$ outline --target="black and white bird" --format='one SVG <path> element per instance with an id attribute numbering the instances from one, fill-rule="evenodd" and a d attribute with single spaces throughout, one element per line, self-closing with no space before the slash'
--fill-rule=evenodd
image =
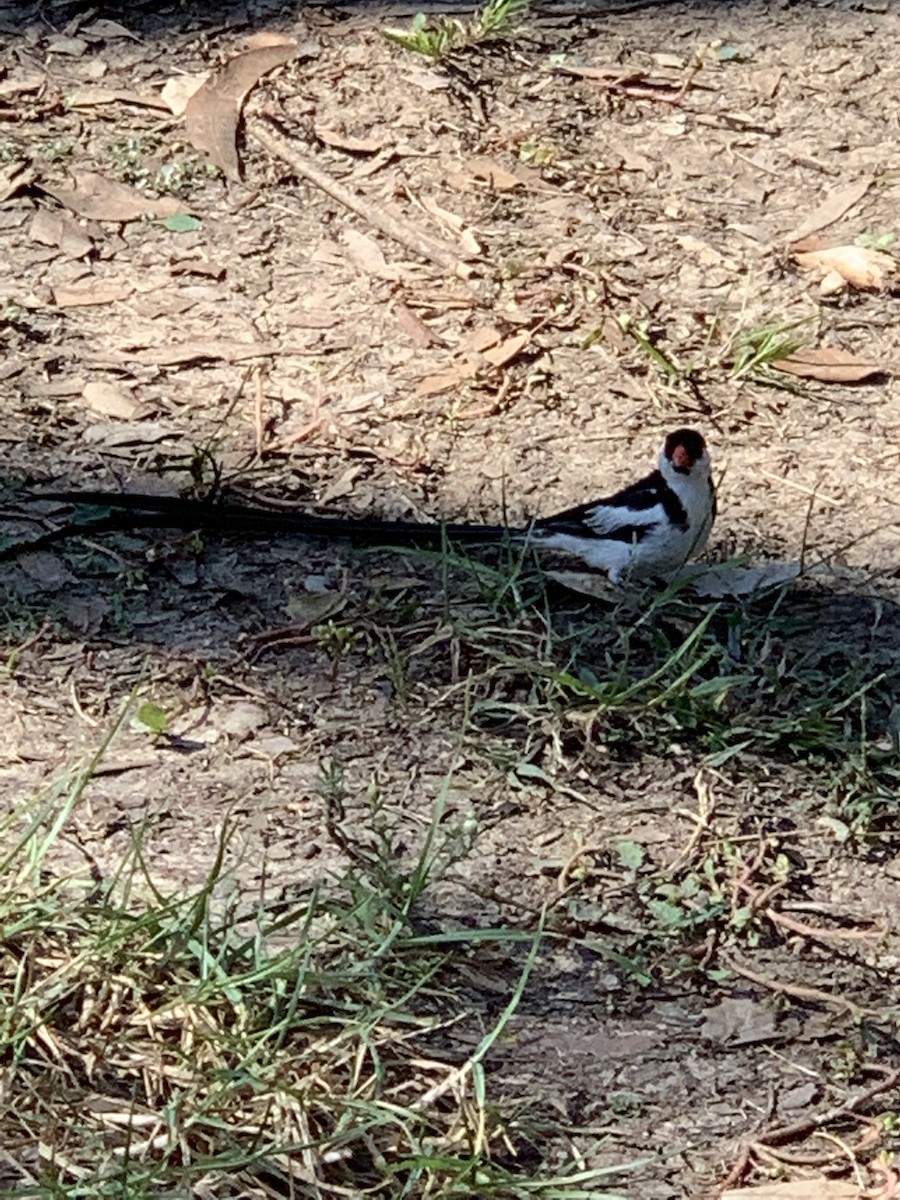
<path id="1" fill-rule="evenodd" d="M 349 540 L 370 545 L 440 547 L 445 541 L 468 545 L 513 542 L 574 557 L 592 570 L 602 570 L 616 583 L 631 579 L 667 577 L 704 549 L 717 511 L 710 457 L 703 436 L 692 429 L 678 429 L 666 437 L 656 470 L 605 499 L 590 502 L 532 522 L 527 528 L 471 524 L 439 524 L 319 515 L 232 504 L 142 494 L 95 491 L 43 493 L 36 498 L 78 505 L 81 513 L 70 533 L 126 526 L 209 530 L 221 534 L 288 534 Z M 104 510 L 92 516 L 83 509 Z"/>
<path id="2" fill-rule="evenodd" d="M 712 477 L 710 455 L 702 435 L 691 429 L 680 429 L 668 434 L 659 456 L 657 470 L 606 499 L 591 502 L 534 522 L 530 535 L 537 546 L 574 555 L 591 568 L 605 570 L 614 583 L 626 578 L 661 577 L 671 574 L 704 549 L 716 515 L 716 494 Z"/>

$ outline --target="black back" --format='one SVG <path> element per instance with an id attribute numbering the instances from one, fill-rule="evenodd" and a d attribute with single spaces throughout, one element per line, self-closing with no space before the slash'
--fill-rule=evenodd
<path id="1" fill-rule="evenodd" d="M 655 470 L 646 477 L 628 486 L 608 498 L 573 507 L 552 516 L 536 520 L 533 528 L 547 532 L 568 533 L 577 536 L 593 536 L 601 539 L 629 542 L 639 542 L 656 528 L 656 524 L 631 523 L 628 519 L 628 511 L 646 511 L 660 505 L 670 523 L 685 532 L 689 526 L 687 514 L 678 496 L 667 483 L 659 470 Z M 622 523 L 606 530 L 593 528 L 590 523 L 592 513 L 597 509 L 606 507 L 621 510 Z"/>

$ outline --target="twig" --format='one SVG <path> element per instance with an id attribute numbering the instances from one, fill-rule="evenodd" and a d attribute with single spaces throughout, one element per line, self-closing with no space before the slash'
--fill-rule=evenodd
<path id="1" fill-rule="evenodd" d="M 845 1009 L 858 1021 L 866 1016 L 879 1015 L 869 1010 L 865 1010 L 849 999 L 821 989 L 791 983 L 763 976 L 736 962 L 729 956 L 722 956 L 721 961 L 724 966 L 738 975 L 771 991 L 791 996 L 803 1000 L 807 1000 Z"/>
<path id="2" fill-rule="evenodd" d="M 775 1157 L 773 1148 L 797 1140 L 822 1129 L 833 1122 L 851 1115 L 857 1115 L 859 1109 L 879 1094 L 892 1089 L 900 1079 L 900 1071 L 871 1064 L 867 1069 L 879 1071 L 882 1076 L 880 1081 L 850 1099 L 845 1103 L 818 1115 L 802 1118 L 792 1124 L 771 1128 L 744 1145 L 720 1191 L 725 1191 L 740 1181 L 747 1172 L 752 1154 L 770 1154 Z M 869 1138 L 865 1135 L 855 1149 L 869 1148 Z M 799 1156 L 780 1154 L 776 1156 L 783 1161 L 796 1160 Z M 804 1165 L 813 1165 L 804 1157 Z"/>
<path id="3" fill-rule="evenodd" d="M 289 165 L 295 173 L 323 191 L 389 237 L 424 258 L 462 277 L 466 270 L 454 248 L 427 234 L 402 223 L 371 201 L 364 199 L 317 168 L 298 152 L 293 145 L 269 124 L 258 120 L 248 121 L 248 130 L 263 148 Z"/>
<path id="4" fill-rule="evenodd" d="M 265 430 L 264 413 L 264 394 L 261 369 L 257 368 L 254 373 L 255 388 L 254 393 L 254 419 L 256 450 L 256 458 L 260 460 L 263 456 Z"/>
<path id="5" fill-rule="evenodd" d="M 827 942 L 832 941 L 854 941 L 871 939 L 883 937 L 887 931 L 878 928 L 866 930 L 825 929 L 807 924 L 767 906 L 764 910 L 765 915 L 772 923 L 799 935 L 815 941 Z"/>
<path id="6" fill-rule="evenodd" d="M 817 490 L 785 477 L 760 469 L 758 474 L 782 486 L 786 486 L 833 507 L 843 507 L 846 502 L 826 495 Z"/>

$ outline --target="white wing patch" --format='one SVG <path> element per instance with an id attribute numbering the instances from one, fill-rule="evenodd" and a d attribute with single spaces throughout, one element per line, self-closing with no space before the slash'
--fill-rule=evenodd
<path id="1" fill-rule="evenodd" d="M 646 527 L 655 525 L 667 519 L 661 505 L 643 509 L 633 509 L 623 506 L 600 505 L 586 512 L 584 518 L 585 525 L 599 535 L 607 535 L 623 527 Z"/>

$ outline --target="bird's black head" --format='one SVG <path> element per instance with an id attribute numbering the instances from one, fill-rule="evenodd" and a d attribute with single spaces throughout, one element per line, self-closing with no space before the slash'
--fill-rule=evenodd
<path id="1" fill-rule="evenodd" d="M 694 430 L 683 428 L 670 433 L 666 438 L 663 451 L 665 458 L 669 461 L 676 472 L 687 475 L 691 473 L 692 468 L 702 459 L 706 450 L 706 444 L 702 435 Z"/>

